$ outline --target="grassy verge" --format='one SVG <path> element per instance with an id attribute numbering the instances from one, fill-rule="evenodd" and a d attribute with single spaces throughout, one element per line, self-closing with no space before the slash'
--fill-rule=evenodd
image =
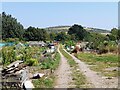
<path id="1" fill-rule="evenodd" d="M 36 87 L 34 88 L 53 88 L 54 84 L 55 78 L 53 74 L 54 73 L 50 73 L 50 75 L 46 75 L 46 76 L 39 79 L 36 79 L 32 81 L 34 86 Z M 60 56 L 61 55 L 57 52 L 56 52 L 53 60 L 51 60 L 51 58 L 48 59 L 43 62 L 42 63 L 39 67 L 45 70 L 47 69 L 54 70 L 59 66 Z M 41 67 L 41 65 L 42 65 L 42 66 Z"/>
<path id="2" fill-rule="evenodd" d="M 42 69 L 49 69 L 54 70 L 58 67 L 60 59 L 60 54 L 57 52 L 56 51 L 54 58 L 50 57 L 52 56 L 48 56 L 48 58 L 46 58 L 43 62 L 42 61 L 40 65 Z"/>
<path id="3" fill-rule="evenodd" d="M 36 79 L 32 80 L 33 83 L 35 88 L 53 88 L 54 80 L 54 76 L 52 75 L 48 76 L 47 78 L 45 77 L 39 78 L 41 79 Z"/>
<path id="4" fill-rule="evenodd" d="M 60 51 L 67 59 L 69 64 L 72 69 L 72 80 L 75 82 L 73 83 L 75 86 L 75 88 L 82 88 L 89 87 L 87 85 L 87 81 L 85 77 L 80 71 L 78 68 L 78 66 L 76 62 L 74 61 L 72 57 L 63 50 L 62 45 L 60 47 Z"/>
<path id="5" fill-rule="evenodd" d="M 118 66 L 118 56 L 116 55 L 110 54 L 98 55 L 91 53 L 80 53 L 74 56 L 76 56 L 76 57 L 80 59 L 80 60 L 85 62 L 90 65 L 90 68 L 95 71 L 99 72 L 103 75 L 109 77 L 116 77 L 118 75 L 118 71 L 113 69 L 113 71 L 111 68 L 111 70 L 107 68 L 116 67 Z"/>
<path id="6" fill-rule="evenodd" d="M 76 64 L 72 57 L 63 50 L 62 45 L 60 45 L 60 51 L 67 59 L 70 66 L 71 67 L 72 67 L 76 66 Z"/>

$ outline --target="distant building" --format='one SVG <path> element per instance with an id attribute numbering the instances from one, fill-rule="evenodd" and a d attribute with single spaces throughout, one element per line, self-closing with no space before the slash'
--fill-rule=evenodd
<path id="1" fill-rule="evenodd" d="M 82 48 L 87 47 L 85 46 L 89 43 L 87 42 L 78 42 L 76 45 L 77 47 Z"/>
<path id="2" fill-rule="evenodd" d="M 21 43 L 19 43 L 14 47 L 18 50 L 22 48 L 25 48 L 25 45 L 20 42 Z"/>
<path id="3" fill-rule="evenodd" d="M 28 45 L 29 43 L 29 46 L 42 46 L 42 47 L 46 46 L 46 43 L 42 41 L 29 41 Z"/>

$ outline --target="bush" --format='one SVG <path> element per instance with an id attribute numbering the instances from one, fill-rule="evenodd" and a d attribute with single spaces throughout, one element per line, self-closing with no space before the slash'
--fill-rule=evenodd
<path id="1" fill-rule="evenodd" d="M 113 52 L 111 53 L 116 52 L 114 53 L 118 52 L 118 47 L 116 42 L 114 41 L 103 41 L 105 42 L 101 42 L 99 45 L 98 50 L 99 48 L 99 53 L 102 54 L 102 53 Z"/>
<path id="2" fill-rule="evenodd" d="M 23 56 L 24 55 L 20 54 L 16 56 L 16 60 L 22 60 Z"/>
<path id="3" fill-rule="evenodd" d="M 15 61 L 16 61 L 16 51 L 15 51 L 13 46 L 8 46 L 10 47 L 3 47 L 2 50 L 2 61 L 3 65 L 7 65 Z"/>
<path id="4" fill-rule="evenodd" d="M 44 69 L 48 69 L 52 68 L 53 64 L 53 62 L 52 58 L 49 57 L 45 59 L 41 64 L 41 68 Z"/>
<path id="5" fill-rule="evenodd" d="M 98 53 L 99 54 L 103 54 L 108 53 L 108 49 L 104 48 L 101 48 Z"/>
<path id="6" fill-rule="evenodd" d="M 51 56 L 47 57 L 42 63 L 41 61 L 41 68 L 44 69 L 48 69 L 55 70 L 59 65 L 60 58 L 60 54 L 57 52 L 56 51 L 54 58 L 51 58 Z"/>
<path id="7" fill-rule="evenodd" d="M 33 58 L 31 58 L 25 62 L 28 66 L 34 66 L 38 65 L 38 60 Z"/>
<path id="8" fill-rule="evenodd" d="M 112 52 L 118 52 L 118 47 L 116 43 L 117 42 L 111 41 L 109 44 L 109 51 Z"/>
<path id="9" fill-rule="evenodd" d="M 66 46 L 75 46 L 75 42 L 71 40 L 72 41 L 67 41 L 65 42 Z"/>
<path id="10" fill-rule="evenodd" d="M 9 42 L 19 42 L 20 41 L 19 38 L 8 38 L 4 41 Z"/>

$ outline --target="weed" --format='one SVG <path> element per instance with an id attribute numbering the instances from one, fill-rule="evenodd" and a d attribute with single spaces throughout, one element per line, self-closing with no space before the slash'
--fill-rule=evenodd
<path id="1" fill-rule="evenodd" d="M 70 66 L 71 68 L 72 66 L 72 78 L 74 79 L 72 79 L 74 82 L 76 88 L 89 87 L 87 85 L 87 81 L 85 77 L 80 71 L 79 69 L 78 71 L 78 65 L 77 64 L 72 57 L 63 50 L 63 49 L 61 44 L 60 49 L 61 53 L 66 57 L 68 62 Z"/>
<path id="2" fill-rule="evenodd" d="M 101 72 L 101 74 L 109 77 L 111 76 L 112 77 L 116 77 L 118 72 L 116 71 L 117 72 L 111 71 L 107 71 L 104 69 L 112 67 L 117 67 L 118 65 L 118 56 L 114 54 L 110 54 L 98 55 L 91 53 L 80 53 L 75 56 L 82 61 L 86 62 L 87 64 L 91 65 L 90 68 L 92 70 L 99 72 Z"/>

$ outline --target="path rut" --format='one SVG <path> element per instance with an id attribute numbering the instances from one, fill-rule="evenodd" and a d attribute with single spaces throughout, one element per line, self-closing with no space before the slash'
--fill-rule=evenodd
<path id="1" fill-rule="evenodd" d="M 97 74 L 97 72 L 90 70 L 87 64 L 78 59 L 74 56 L 70 54 L 64 49 L 64 51 L 70 55 L 76 62 L 77 64 L 78 62 L 78 65 L 80 69 L 80 70 L 86 77 L 89 82 L 91 82 L 91 83 L 93 86 L 93 88 L 117 88 L 118 86 L 118 78 L 108 79 L 107 80 L 104 76 L 103 78 L 102 76 Z"/>
<path id="2" fill-rule="evenodd" d="M 60 64 L 58 68 L 55 73 L 56 78 L 56 82 L 54 83 L 56 83 L 55 88 L 70 88 L 71 86 L 72 81 L 71 72 L 72 74 L 71 69 L 68 63 L 67 64 L 67 60 L 62 54 L 59 50 L 58 48 L 58 52 L 60 53 L 61 59 Z"/>

